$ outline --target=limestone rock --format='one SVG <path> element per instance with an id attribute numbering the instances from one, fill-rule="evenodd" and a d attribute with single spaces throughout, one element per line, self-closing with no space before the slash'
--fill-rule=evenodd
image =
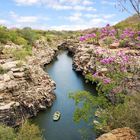
<path id="1" fill-rule="evenodd" d="M 97 139 L 95 140 L 120 140 L 118 139 L 117 138 L 117 137 L 111 133 L 108 133 L 103 135 Z"/>
<path id="2" fill-rule="evenodd" d="M 5 88 L 5 83 L 4 82 L 0 82 L 0 91 L 4 91 L 6 87 Z"/>
<path id="3" fill-rule="evenodd" d="M 24 77 L 25 73 L 23 72 L 15 72 L 17 73 L 13 73 L 13 76 L 16 78 L 20 78 Z"/>
<path id="4" fill-rule="evenodd" d="M 125 128 L 121 128 L 115 129 L 108 133 L 104 134 L 95 140 L 138 140 L 137 135 L 136 137 L 136 132 L 131 129 L 127 127 L 123 127 Z"/>
<path id="5" fill-rule="evenodd" d="M 2 65 L 2 68 L 6 70 L 11 70 L 9 69 L 15 68 L 18 62 L 19 61 L 9 61 L 11 62 L 6 62 L 6 63 Z"/>
<path id="6" fill-rule="evenodd" d="M 116 42 L 109 45 L 110 50 L 111 49 L 117 49 L 119 47 L 120 43 L 118 42 Z"/>
<path id="7" fill-rule="evenodd" d="M 20 61 L 15 61 L 11 58 L 3 58 L 3 60 L 0 60 L 0 66 L 7 72 L 4 74 L 0 74 L 0 123 L 3 123 L 10 126 L 15 126 L 20 124 L 23 120 L 23 115 L 24 117 L 25 118 L 29 118 L 37 115 L 38 112 L 47 108 L 48 107 L 52 106 L 53 102 L 55 98 L 54 92 L 55 86 L 56 86 L 54 81 L 52 81 L 48 74 L 43 70 L 42 66 L 51 62 L 55 56 L 56 54 L 57 49 L 53 49 L 48 47 L 44 47 L 44 45 L 48 45 L 46 44 L 41 44 L 42 46 L 38 45 L 40 46 L 36 46 L 36 48 L 33 48 L 33 56 L 30 57 L 27 61 L 20 64 L 20 66 L 18 65 Z M 8 47 L 10 46 L 5 46 Z"/>
<path id="8" fill-rule="evenodd" d="M 10 81 L 11 78 L 10 77 L 8 74 L 5 74 L 3 75 L 4 79 L 5 82 Z"/>

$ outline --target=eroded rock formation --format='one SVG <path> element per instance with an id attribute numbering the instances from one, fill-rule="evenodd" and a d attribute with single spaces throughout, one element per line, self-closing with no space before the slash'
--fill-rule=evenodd
<path id="1" fill-rule="evenodd" d="M 42 44 L 44 43 L 38 41 L 33 48 L 33 54 L 32 56 L 27 58 L 26 62 L 15 60 L 12 58 L 8 58 L 1 54 L 0 66 L 3 71 L 4 71 L 3 74 L 0 74 L 0 122 L 10 126 L 15 126 L 20 124 L 24 119 L 36 116 L 39 111 L 51 106 L 55 98 L 54 91 L 55 87 L 55 83 L 51 79 L 48 74 L 44 71 L 42 66 L 51 62 L 51 60 L 55 57 L 57 49 L 52 49 L 45 44 Z"/>

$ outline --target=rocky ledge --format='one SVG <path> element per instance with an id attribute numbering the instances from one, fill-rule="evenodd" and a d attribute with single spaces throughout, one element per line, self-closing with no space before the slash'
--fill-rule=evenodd
<path id="1" fill-rule="evenodd" d="M 0 123 L 3 123 L 10 126 L 14 126 L 19 125 L 23 121 L 28 118 L 35 116 L 36 116 L 39 111 L 51 106 L 55 98 L 54 91 L 55 87 L 55 83 L 54 83 L 46 72 L 44 72 L 43 68 L 44 64 L 49 64 L 56 55 L 57 50 L 49 47 L 43 42 L 39 41 L 38 40 L 33 48 L 33 55 L 27 58 L 27 60 L 23 62 L 24 61 L 14 60 L 14 59 L 10 57 L 6 57 L 2 54 L 0 54 L 1 56 L 0 63 L 0 67 L 3 72 L 3 75 L 1 72 L 0 77 Z M 13 43 L 12 46 L 16 48 Z"/>
<path id="2" fill-rule="evenodd" d="M 123 128 L 121 128 L 115 129 L 108 133 L 104 134 L 97 139 L 95 140 L 138 140 L 135 132 L 131 129 L 127 127 Z"/>

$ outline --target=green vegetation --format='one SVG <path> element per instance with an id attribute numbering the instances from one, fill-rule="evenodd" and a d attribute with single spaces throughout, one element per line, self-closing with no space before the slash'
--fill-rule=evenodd
<path id="1" fill-rule="evenodd" d="M 15 140 L 16 135 L 13 128 L 8 127 L 3 125 L 0 125 L 0 139 L 3 140 Z"/>
<path id="2" fill-rule="evenodd" d="M 26 27 L 21 30 L 19 30 L 19 32 L 24 39 L 28 41 L 28 44 L 33 45 L 35 41 L 35 40 L 39 39 L 39 33 L 38 35 L 35 31 L 28 27 Z"/>
<path id="3" fill-rule="evenodd" d="M 138 30 L 140 30 L 140 19 L 136 14 L 128 18 L 123 21 L 120 22 L 115 25 L 115 27 L 119 29 L 132 28 Z"/>
<path id="4" fill-rule="evenodd" d="M 16 50 L 16 49 L 12 51 L 12 54 L 15 59 L 20 60 L 25 60 L 26 57 L 32 55 L 32 47 L 28 45 L 27 45 L 22 48 L 18 50 Z"/>
<path id="5" fill-rule="evenodd" d="M 18 45 L 26 45 L 28 44 L 33 45 L 34 41 L 39 38 L 39 34 L 35 32 L 37 31 L 33 30 L 32 29 L 27 27 L 22 29 L 7 29 L 6 27 L 2 26 L 0 26 L 0 42 L 4 44 L 5 44 L 10 41 Z"/>
<path id="6" fill-rule="evenodd" d="M 0 125 L 0 140 L 43 140 L 42 134 L 38 127 L 37 126 L 33 124 L 29 124 L 28 122 L 25 122 L 19 129 L 16 133 L 16 130 L 13 128 L 12 128 L 2 125 Z"/>
<path id="7" fill-rule="evenodd" d="M 76 92 L 76 94 L 70 94 L 70 96 L 75 102 L 77 106 L 77 107 L 74 114 L 74 121 L 78 122 L 81 120 L 83 120 L 87 122 L 94 127 L 95 130 L 100 133 L 108 132 L 113 129 L 118 128 L 125 127 L 129 127 L 133 129 L 139 134 L 140 134 L 140 114 L 139 110 L 140 104 L 139 105 L 140 100 L 140 96 L 138 95 L 134 95 L 133 97 L 121 95 L 119 95 L 119 103 L 115 104 L 115 105 L 110 102 L 108 98 L 105 98 L 107 97 L 103 95 L 97 96 L 99 97 L 94 96 L 88 92 L 84 91 L 78 91 L 80 92 Z M 82 107 L 81 105 L 82 102 Z M 80 103 L 80 108 L 79 106 Z"/>

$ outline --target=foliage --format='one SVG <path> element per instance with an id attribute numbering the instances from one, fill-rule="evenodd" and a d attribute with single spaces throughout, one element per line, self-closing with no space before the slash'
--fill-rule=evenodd
<path id="1" fill-rule="evenodd" d="M 32 55 L 32 47 L 29 45 L 27 45 L 22 48 L 18 50 L 16 49 L 12 51 L 13 57 L 18 60 L 25 60 L 26 57 Z"/>
<path id="2" fill-rule="evenodd" d="M 108 37 L 104 39 L 105 46 L 106 45 L 108 46 L 113 43 L 113 39 L 110 37 Z"/>
<path id="3" fill-rule="evenodd" d="M 11 128 L 3 125 L 0 125 L 0 140 L 15 140 L 16 137 L 14 129 Z"/>
<path id="4" fill-rule="evenodd" d="M 25 39 L 27 40 L 30 45 L 33 45 L 34 41 L 38 39 L 38 37 L 39 37 L 37 33 L 35 33 L 35 31 L 28 27 L 23 28 L 20 32 L 21 36 Z"/>
<path id="5" fill-rule="evenodd" d="M 20 45 L 27 45 L 27 41 L 23 38 L 19 36 L 20 37 L 15 38 L 17 39 L 13 41 L 15 44 Z"/>
<path id="6" fill-rule="evenodd" d="M 0 41 L 1 43 L 5 43 L 9 40 L 10 36 L 10 35 L 7 28 L 3 26 L 0 26 Z"/>
<path id="7" fill-rule="evenodd" d="M 74 115 L 74 121 L 78 122 L 82 119 L 87 122 L 88 122 L 92 119 L 94 118 L 95 111 L 97 107 L 101 107 L 106 108 L 110 102 L 108 102 L 107 98 L 104 98 L 104 96 L 97 97 L 90 94 L 89 92 L 85 91 L 79 91 L 73 94 L 73 93 L 70 94 L 70 98 L 72 98 L 75 102 L 76 106 L 77 105 L 80 103 L 82 103 L 82 108 L 78 107 L 79 108 L 76 108 Z"/>
<path id="8" fill-rule="evenodd" d="M 124 30 L 126 28 L 131 28 L 136 30 L 140 30 L 140 19 L 139 18 L 136 14 L 132 16 L 116 24 L 114 27 L 118 29 Z"/>
<path id="9" fill-rule="evenodd" d="M 102 133 L 110 131 L 113 129 L 118 128 L 125 127 L 129 127 L 133 129 L 139 134 L 140 134 L 140 114 L 139 110 L 140 104 L 139 105 L 140 100 L 140 96 L 139 95 L 131 96 L 122 96 L 119 101 L 119 102 L 114 105 L 106 98 L 106 96 L 101 95 L 96 97 L 92 95 L 88 92 L 84 91 L 80 91 L 70 95 L 71 98 L 74 99 L 75 103 L 76 103 L 77 107 L 74 113 L 74 121 L 76 122 L 80 122 L 78 121 L 83 120 L 91 124 L 97 131 Z"/>
<path id="10" fill-rule="evenodd" d="M 89 41 L 94 44 L 95 44 L 95 45 L 99 43 L 100 44 L 99 40 L 100 41 L 104 43 L 103 44 L 107 45 L 105 46 L 109 46 L 113 43 L 119 43 L 118 47 L 122 47 L 139 48 L 140 46 L 140 31 L 135 30 L 130 28 L 126 28 L 122 30 L 116 28 L 111 26 L 108 23 L 106 26 L 102 28 L 97 31 L 95 32 L 97 33 L 87 34 L 85 35 L 80 37 L 80 41 Z"/>
<path id="11" fill-rule="evenodd" d="M 96 89 L 97 90 L 99 94 L 105 94 L 106 96 L 110 96 L 110 101 L 111 99 L 114 103 L 118 101 L 114 99 L 118 93 L 124 93 L 125 95 L 125 87 L 126 87 L 124 83 L 125 79 L 128 75 L 127 68 L 129 64 L 129 60 L 130 60 L 129 56 L 124 53 L 121 51 L 120 51 L 115 54 L 111 56 L 109 56 L 110 52 L 106 51 L 103 51 L 105 56 L 107 53 L 107 57 L 98 57 L 96 64 L 101 68 L 97 70 L 96 69 L 98 68 L 95 68 L 94 73 L 88 73 L 85 77 L 87 81 L 95 82 L 97 84 Z M 102 71 L 104 68 L 105 72 L 102 72 Z"/>
<path id="12" fill-rule="evenodd" d="M 36 125 L 32 124 L 28 124 L 30 123 L 26 121 L 19 129 L 17 132 L 16 132 L 14 128 L 10 128 L 10 127 L 4 125 L 0 125 L 0 140 L 43 140 L 41 131 L 39 129 Z"/>
<path id="13" fill-rule="evenodd" d="M 19 131 L 17 135 L 16 140 L 42 140 L 42 138 L 43 140 L 42 135 L 38 127 L 33 124 L 29 124 L 29 122 L 25 122 L 19 130 Z"/>

